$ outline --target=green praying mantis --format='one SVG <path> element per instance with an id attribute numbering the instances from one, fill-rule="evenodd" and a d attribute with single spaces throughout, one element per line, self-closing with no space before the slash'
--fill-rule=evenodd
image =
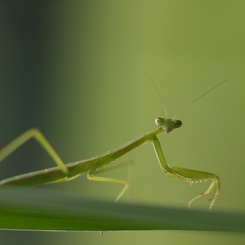
<path id="1" fill-rule="evenodd" d="M 38 142 L 50 156 L 58 166 L 42 170 L 19 175 L 5 179 L 0 181 L 0 186 L 7 186 L 21 188 L 26 188 L 49 183 L 57 183 L 72 180 L 86 173 L 89 180 L 95 181 L 121 183 L 124 187 L 116 199 L 117 202 L 128 188 L 129 184 L 128 180 L 117 179 L 104 177 L 98 177 L 94 175 L 98 174 L 127 164 L 129 163 L 123 163 L 113 166 L 107 166 L 128 152 L 145 143 L 151 143 L 155 152 L 158 161 L 161 169 L 167 176 L 182 179 L 191 184 L 197 182 L 207 181 L 210 180 L 211 182 L 207 189 L 200 194 L 189 201 L 188 206 L 190 209 L 192 202 L 198 198 L 208 194 L 215 188 L 215 192 L 210 204 L 209 209 L 211 210 L 216 200 L 220 193 L 220 180 L 217 174 L 178 167 L 170 167 L 165 158 L 158 136 L 164 132 L 168 134 L 175 129 L 180 128 L 183 122 L 174 119 L 187 107 L 218 86 L 227 81 L 227 79 L 212 88 L 190 103 L 176 114 L 176 115 L 173 119 L 167 118 L 157 118 L 155 121 L 157 127 L 151 131 L 140 136 L 117 148 L 110 150 L 107 152 L 85 160 L 65 164 L 46 138 L 42 133 L 42 132 L 35 128 L 29 129 L 0 150 L 0 162 L 22 145 L 32 138 Z M 163 104 L 166 115 L 167 115 L 164 104 Z M 153 83 L 154 88 L 156 88 Z"/>

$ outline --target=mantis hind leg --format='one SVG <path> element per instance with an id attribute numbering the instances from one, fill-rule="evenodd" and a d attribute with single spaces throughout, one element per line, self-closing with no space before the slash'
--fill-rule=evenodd
<path id="1" fill-rule="evenodd" d="M 41 131 L 35 128 L 33 128 L 28 130 L 15 139 L 7 145 L 2 149 L 0 151 L 0 162 L 21 146 L 29 140 L 33 138 L 39 143 L 50 156 L 66 175 L 68 172 L 68 170 L 64 163 L 58 154 L 51 145 Z"/>
<path id="2" fill-rule="evenodd" d="M 121 198 L 128 188 L 129 186 L 130 181 L 128 180 L 118 179 L 103 177 L 96 177 L 93 175 L 98 174 L 104 172 L 106 172 L 120 167 L 127 166 L 131 167 L 132 165 L 132 161 L 128 161 L 130 162 L 121 163 L 114 166 L 103 168 L 95 171 L 91 173 L 92 172 L 88 172 L 87 176 L 87 180 L 88 179 L 92 181 L 96 181 L 107 182 L 119 183 L 124 184 L 124 187 L 117 197 L 115 201 L 116 202 Z M 131 168 L 129 168 L 129 175 L 128 179 L 131 179 Z"/>

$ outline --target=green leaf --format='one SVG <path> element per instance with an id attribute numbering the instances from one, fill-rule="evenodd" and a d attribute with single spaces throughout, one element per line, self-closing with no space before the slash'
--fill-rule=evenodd
<path id="1" fill-rule="evenodd" d="M 245 232 L 245 213 L 231 212 L 222 212 L 216 211 L 208 212 L 208 210 L 189 210 L 186 208 L 180 209 L 178 208 L 127 204 L 123 203 L 112 203 L 107 201 L 84 198 L 73 194 L 68 193 L 38 189 L 30 189 L 32 190 L 12 191 L 6 190 L 0 192 L 0 229 L 4 229 L 50 231 L 88 231 L 145 230 L 184 230 L 207 231 L 218 231 Z"/>

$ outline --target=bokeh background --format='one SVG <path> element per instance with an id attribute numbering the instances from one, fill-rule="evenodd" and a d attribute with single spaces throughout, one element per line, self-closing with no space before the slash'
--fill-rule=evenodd
<path id="1" fill-rule="evenodd" d="M 0 1 L 0 146 L 2 147 L 21 133 L 31 127 L 38 127 L 48 138 L 66 163 L 90 157 L 116 147 L 154 128 L 155 117 L 165 117 L 163 107 L 148 77 L 152 77 L 166 105 L 170 117 L 174 116 L 178 111 L 201 94 L 223 80 L 230 80 L 210 93 L 177 116 L 183 123 L 183 127 L 169 134 L 160 136 L 164 152 L 170 165 L 212 172 L 221 177 L 222 193 L 214 207 L 215 210 L 245 211 L 244 187 L 245 183 L 244 135 L 245 77 L 245 1 L 193 1 L 156 1 L 14 1 Z M 107 232 L 102 240 L 97 233 L 52 233 L 0 231 L 1 243 L 6 244 L 26 244 L 30 241 L 34 244 L 150 244 L 186 244 L 194 241 L 202 244 L 222 242 L 222 244 L 244 244 L 245 239 L 243 235 L 227 233 L 156 231 L 152 232 Z M 144 145 L 122 158 L 120 162 L 134 160 L 134 195 L 125 195 L 120 201 L 128 202 L 135 200 L 141 203 L 185 207 L 190 199 L 206 188 L 206 183 L 190 186 L 181 180 L 165 177 L 161 172 L 151 146 Z M 18 174 L 53 166 L 52 162 L 38 144 L 32 140 L 1 163 L 0 177 L 5 178 Z M 42 186 L 41 187 L 73 192 L 82 195 L 95 196 L 113 201 L 122 187 L 116 184 L 104 183 L 91 183 L 84 176 L 76 180 L 66 183 Z M 127 179 L 127 169 L 122 168 L 103 175 Z M 208 209 L 208 196 L 200 199 L 193 203 L 193 208 Z"/>

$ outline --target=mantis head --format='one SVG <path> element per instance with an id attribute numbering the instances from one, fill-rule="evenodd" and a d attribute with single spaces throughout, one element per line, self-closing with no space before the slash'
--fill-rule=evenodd
<path id="1" fill-rule="evenodd" d="M 179 120 L 176 120 L 168 118 L 156 118 L 155 122 L 157 126 L 161 127 L 165 132 L 167 134 L 168 134 L 174 129 L 179 128 L 182 124 L 183 123 Z"/>

